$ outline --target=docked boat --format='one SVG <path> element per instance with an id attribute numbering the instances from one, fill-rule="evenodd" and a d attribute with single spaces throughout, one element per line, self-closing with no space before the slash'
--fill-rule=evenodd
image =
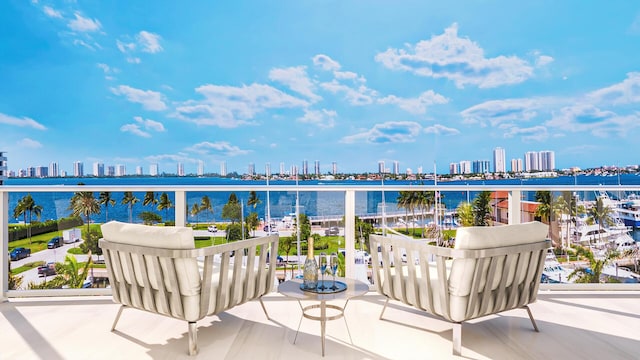
<path id="1" fill-rule="evenodd" d="M 573 283 L 575 279 L 569 279 L 569 276 L 573 271 L 562 266 L 557 259 L 557 258 L 551 249 L 549 249 L 546 256 L 545 261 L 545 265 L 543 270 L 541 282 L 544 283 Z"/>
<path id="2" fill-rule="evenodd" d="M 627 226 L 631 226 L 636 228 L 640 228 L 640 198 L 637 194 L 632 194 L 627 198 L 618 202 L 618 206 L 615 209 L 619 217 L 624 223 Z"/>

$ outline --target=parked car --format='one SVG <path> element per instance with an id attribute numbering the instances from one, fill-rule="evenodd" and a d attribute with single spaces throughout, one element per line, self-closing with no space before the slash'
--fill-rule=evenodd
<path id="1" fill-rule="evenodd" d="M 31 256 L 31 249 L 20 247 L 18 247 L 13 249 L 10 253 L 10 257 L 11 261 L 15 261 Z"/>
<path id="2" fill-rule="evenodd" d="M 334 226 L 335 227 L 331 227 L 325 230 L 325 236 L 335 236 L 339 235 L 340 231 L 340 230 L 338 227 Z"/>
<path id="3" fill-rule="evenodd" d="M 263 231 L 265 232 L 269 232 L 269 228 L 271 233 L 278 233 L 278 231 L 275 225 L 271 225 L 271 227 L 268 225 L 267 225 L 263 227 Z"/>
<path id="4" fill-rule="evenodd" d="M 50 249 L 60 247 L 64 244 L 63 239 L 62 237 L 57 236 L 48 241 L 47 248 Z"/>
<path id="5" fill-rule="evenodd" d="M 49 276 L 56 275 L 55 264 L 56 263 L 50 262 L 46 264 L 38 267 L 38 275 L 42 277 L 43 276 Z"/>
<path id="6" fill-rule="evenodd" d="M 218 229 L 216 225 L 212 225 L 208 226 L 208 228 L 209 233 L 210 232 L 214 232 L 214 233 L 218 231 Z"/>

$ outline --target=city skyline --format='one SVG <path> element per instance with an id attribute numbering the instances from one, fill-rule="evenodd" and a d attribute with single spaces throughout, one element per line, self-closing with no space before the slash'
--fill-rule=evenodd
<path id="1" fill-rule="evenodd" d="M 418 171 L 448 173 L 452 162 L 490 160 L 496 166 L 495 148 L 507 150 L 499 166 L 527 166 L 526 152 L 555 151 L 556 169 L 633 165 L 640 162 L 632 150 L 640 133 L 640 77 L 637 41 L 640 37 L 640 5 L 632 2 L 606 3 L 569 0 L 563 2 L 543 1 L 532 3 L 456 1 L 451 2 L 415 1 L 367 4 L 366 13 L 359 2 L 312 2 L 284 1 L 268 4 L 240 1 L 229 3 L 202 3 L 179 6 L 171 2 L 83 2 L 33 1 L 0 3 L 0 19 L 8 31 L 0 32 L 0 99 L 1 149 L 8 159 L 8 169 L 45 167 L 56 161 L 60 173 L 90 172 L 94 163 L 107 164 L 102 172 L 149 172 L 152 165 L 161 173 L 247 173 L 249 162 L 262 174 L 267 163 L 275 169 L 311 174 L 344 173 L 373 172 L 381 161 L 392 172 Z M 85 169 L 75 168 L 76 161 L 85 164 Z"/>

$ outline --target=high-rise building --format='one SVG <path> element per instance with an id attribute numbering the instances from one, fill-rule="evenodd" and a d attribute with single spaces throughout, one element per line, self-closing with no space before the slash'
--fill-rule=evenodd
<path id="1" fill-rule="evenodd" d="M 143 174 L 143 170 L 142 166 L 138 166 L 140 165 L 136 166 L 136 175 L 138 176 L 142 176 Z"/>
<path id="2" fill-rule="evenodd" d="M 203 176 L 204 174 L 204 162 L 202 160 L 198 160 L 197 175 L 199 176 Z"/>
<path id="3" fill-rule="evenodd" d="M 59 167 L 57 162 L 51 162 L 49 165 L 49 176 L 52 177 L 58 177 L 59 175 Z"/>
<path id="4" fill-rule="evenodd" d="M 106 175 L 111 177 L 115 176 L 116 172 L 115 166 L 111 165 L 109 165 L 108 167 L 107 165 Z"/>
<path id="5" fill-rule="evenodd" d="M 270 163 L 266 163 L 265 166 L 265 175 L 266 177 L 270 177 L 271 175 L 271 170 Z"/>
<path id="6" fill-rule="evenodd" d="M 126 166 L 123 164 L 117 164 L 116 167 L 116 176 L 126 176 Z"/>
<path id="7" fill-rule="evenodd" d="M 423 173 L 423 167 L 421 166 L 420 165 L 417 169 L 417 174 L 420 175 Z"/>
<path id="8" fill-rule="evenodd" d="M 296 165 L 292 165 L 290 169 L 290 174 L 291 176 L 295 176 L 297 179 L 298 175 L 298 169 Z"/>
<path id="9" fill-rule="evenodd" d="M 460 162 L 460 173 L 463 174 L 470 174 L 472 173 L 471 162 L 472 161 L 466 160 Z"/>
<path id="10" fill-rule="evenodd" d="M 302 169 L 304 177 L 305 176 L 307 176 L 309 174 L 308 169 L 308 162 L 307 160 L 303 160 Z"/>
<path id="11" fill-rule="evenodd" d="M 152 164 L 150 164 L 149 170 L 149 174 L 152 176 L 158 176 L 159 171 L 158 164 L 156 163 Z"/>
<path id="12" fill-rule="evenodd" d="M 460 173 L 459 166 L 459 164 L 457 163 L 450 163 L 449 166 L 449 174 L 453 175 L 458 174 Z"/>
<path id="13" fill-rule="evenodd" d="M 490 172 L 490 161 L 486 160 L 474 160 L 472 164 L 472 172 L 478 174 L 482 174 Z"/>
<path id="14" fill-rule="evenodd" d="M 398 175 L 400 174 L 399 167 L 399 163 L 398 161 L 394 161 L 393 164 L 393 173 L 394 175 Z"/>
<path id="15" fill-rule="evenodd" d="M 333 161 L 335 162 L 332 162 L 332 173 L 333 175 L 337 175 L 338 170 L 337 169 L 337 162 Z"/>
<path id="16" fill-rule="evenodd" d="M 319 177 L 321 175 L 320 168 L 320 164 L 319 160 L 315 160 L 314 163 L 314 172 L 317 177 Z"/>
<path id="17" fill-rule="evenodd" d="M 511 171 L 514 172 L 522 172 L 523 170 L 523 163 L 522 159 L 518 158 L 516 159 L 511 159 Z"/>
<path id="18" fill-rule="evenodd" d="M 185 176 L 184 165 L 184 164 L 180 162 L 178 163 L 177 164 L 177 175 L 180 176 Z"/>
<path id="19" fill-rule="evenodd" d="M 221 161 L 220 166 L 220 176 L 227 176 L 227 165 L 225 161 Z"/>
<path id="20" fill-rule="evenodd" d="M 76 177 L 83 177 L 84 175 L 83 167 L 83 163 L 79 161 L 77 161 L 73 163 L 74 175 Z"/>
<path id="21" fill-rule="evenodd" d="M 496 147 L 493 152 L 494 170 L 495 173 L 506 173 L 506 158 L 505 149 L 504 149 L 500 147 Z"/>
<path id="22" fill-rule="evenodd" d="M 255 164 L 253 163 L 249 163 L 248 168 L 248 175 L 253 177 L 254 175 L 255 177 Z"/>
<path id="23" fill-rule="evenodd" d="M 43 166 L 39 166 L 35 168 L 35 176 L 41 178 L 48 177 L 48 167 Z"/>
<path id="24" fill-rule="evenodd" d="M 555 155 L 554 151 L 550 151 L 546 150 L 548 151 L 542 151 L 539 153 L 540 163 L 540 170 L 545 171 L 551 171 L 555 169 Z"/>
<path id="25" fill-rule="evenodd" d="M 385 169 L 385 162 L 383 161 L 379 161 L 378 164 L 378 173 L 382 173 L 381 174 L 386 172 Z"/>
<path id="26" fill-rule="evenodd" d="M 5 154 L 5 152 L 0 152 L 0 185 L 3 185 L 8 176 L 8 171 L 7 158 Z"/>
<path id="27" fill-rule="evenodd" d="M 98 177 L 102 177 L 105 175 L 104 170 L 104 164 L 99 162 L 94 162 L 93 165 L 93 176 Z"/>
<path id="28" fill-rule="evenodd" d="M 286 172 L 285 168 L 285 164 L 284 162 L 280 162 L 279 168 L 279 172 L 280 176 L 284 176 Z"/>

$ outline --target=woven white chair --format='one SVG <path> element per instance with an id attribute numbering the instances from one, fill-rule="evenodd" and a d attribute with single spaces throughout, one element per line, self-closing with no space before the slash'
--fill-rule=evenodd
<path id="1" fill-rule="evenodd" d="M 539 222 L 522 224 L 491 227 L 468 227 L 458 228 L 454 248 L 432 246 L 423 241 L 405 238 L 375 235 L 370 235 L 370 246 L 372 258 L 374 284 L 378 292 L 387 297 L 380 319 L 383 315 L 389 300 L 396 300 L 442 318 L 453 323 L 453 355 L 461 355 L 462 322 L 492 314 L 518 308 L 525 308 L 536 332 L 537 326 L 528 305 L 536 300 L 547 250 L 551 245 L 547 238 L 548 226 Z"/>
<path id="2" fill-rule="evenodd" d="M 276 263 L 267 261 L 270 253 L 275 260 L 278 247 L 278 236 L 274 235 L 203 248 L 195 249 L 192 229 L 185 227 L 169 227 L 149 226 L 111 221 L 101 226 L 103 238 L 98 242 L 103 251 L 114 302 L 122 304 L 112 326 L 114 330 L 124 308 L 129 307 L 188 321 L 188 347 L 190 356 L 198 353 L 196 322 L 204 317 L 220 313 L 250 300 L 259 299 L 265 314 L 269 318 L 261 297 L 274 290 Z"/>

